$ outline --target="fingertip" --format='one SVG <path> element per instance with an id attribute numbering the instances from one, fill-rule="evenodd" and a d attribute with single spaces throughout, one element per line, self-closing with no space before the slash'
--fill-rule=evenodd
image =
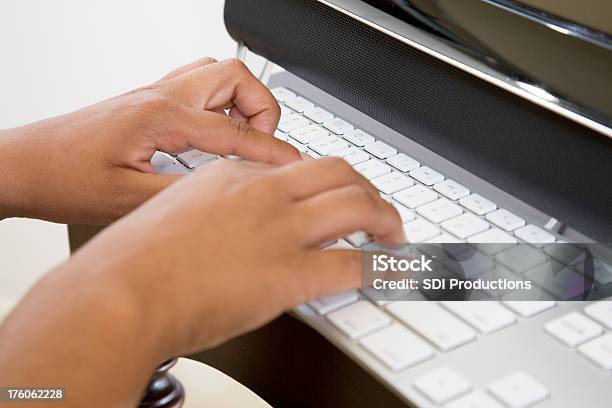
<path id="1" fill-rule="evenodd" d="M 275 149 L 277 153 L 271 156 L 272 160 L 272 164 L 276 164 L 281 165 L 288 164 L 294 162 L 303 160 L 303 156 L 301 152 L 296 149 L 295 147 L 288 143 L 272 136 L 277 142 L 278 148 Z"/>

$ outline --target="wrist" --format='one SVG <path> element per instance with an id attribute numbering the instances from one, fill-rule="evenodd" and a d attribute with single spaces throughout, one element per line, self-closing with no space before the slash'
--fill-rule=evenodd
<path id="1" fill-rule="evenodd" d="M 21 302 L 0 328 L 0 341 L 3 345 L 0 351 L 0 383 L 24 383 L 61 384 L 70 390 L 71 401 L 75 406 L 84 404 L 99 393 L 99 384 L 103 382 L 107 394 L 104 398 L 108 406 L 134 406 L 157 365 L 169 357 L 164 327 L 133 292 L 138 289 L 121 276 L 122 270 L 109 270 L 97 266 L 96 259 L 89 257 L 82 258 L 78 256 L 59 267 L 40 281 Z M 84 368 L 96 376 L 86 376 L 81 373 Z"/>

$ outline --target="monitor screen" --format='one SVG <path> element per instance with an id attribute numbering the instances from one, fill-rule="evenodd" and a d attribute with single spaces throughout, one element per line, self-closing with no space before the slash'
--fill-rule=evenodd
<path id="1" fill-rule="evenodd" d="M 563 101 L 569 106 L 575 106 L 577 111 L 588 112 L 588 116 L 607 126 L 612 127 L 612 37 L 612 2 L 608 0 L 587 0 L 579 2 L 572 2 L 553 0 L 524 0 L 520 2 L 509 0 L 363 0 L 364 2 L 413 26 L 434 35 L 442 41 L 529 87 L 528 90 Z"/>

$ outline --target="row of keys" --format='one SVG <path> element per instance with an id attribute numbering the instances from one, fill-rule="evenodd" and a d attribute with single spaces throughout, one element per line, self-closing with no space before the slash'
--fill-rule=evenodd
<path id="1" fill-rule="evenodd" d="M 516 316 L 498 302 L 454 302 L 450 301 L 439 304 L 428 302 L 393 302 L 387 305 L 387 311 L 401 322 L 414 330 L 442 351 L 448 351 L 475 340 L 476 334 L 472 327 L 482 334 L 489 334 L 516 323 Z M 351 339 L 359 339 L 370 333 L 376 332 L 392 323 L 391 319 L 383 312 L 368 302 L 358 301 L 359 293 L 352 290 L 336 294 L 325 296 L 310 302 L 308 304 L 320 314 L 327 314 L 329 321 Z M 539 301 L 526 302 L 517 301 L 503 303 L 524 317 L 530 317 L 549 309 L 554 306 L 555 302 Z M 399 370 L 400 366 L 417 364 L 425 353 L 411 354 L 411 349 L 401 352 L 397 350 L 394 354 L 399 358 L 391 365 L 393 370 Z M 371 352 L 389 363 L 390 354 L 382 351 L 377 352 L 370 348 Z M 394 344 L 395 334 L 399 329 L 394 329 L 388 340 L 389 347 Z M 385 339 L 385 332 L 376 336 L 376 344 Z M 447 313 L 444 309 L 449 310 L 452 314 Z M 378 350 L 384 346 L 377 346 Z"/>
<path id="2" fill-rule="evenodd" d="M 506 406 L 514 408 L 528 408 L 550 396 L 548 389 L 531 376 L 523 372 L 516 372 L 494 382 L 488 386 L 489 393 L 493 395 L 495 399 L 487 394 L 477 391 L 470 393 L 472 386 L 466 379 L 454 371 L 443 367 L 434 370 L 417 378 L 414 382 L 414 387 L 424 394 L 436 404 L 442 404 L 447 403 L 446 408 L 499 408 L 503 406 L 497 401 L 502 401 Z"/>
<path id="3" fill-rule="evenodd" d="M 280 90 L 278 96 L 290 109 L 284 106 L 284 120 L 298 112 L 315 122 L 291 119 L 292 126 L 304 126 L 293 130 L 287 135 L 277 131 L 277 136 L 292 143 L 302 151 L 315 156 L 335 155 L 344 158 L 368 179 L 386 196 L 397 194 L 390 200 L 398 210 L 404 223 L 418 221 L 406 231 L 416 230 L 419 234 L 411 238 L 409 242 L 421 242 L 446 237 L 454 242 L 456 238 L 475 243 L 487 243 L 514 244 L 518 242 L 515 237 L 539 247 L 555 242 L 555 236 L 535 225 L 526 225 L 523 219 L 504 209 L 498 209 L 496 204 L 477 194 L 471 194 L 469 189 L 426 166 L 422 166 L 418 161 L 402 153 L 398 153 L 395 148 L 354 127 L 342 119 L 287 90 Z M 491 228 L 487 222 L 470 214 L 466 214 L 456 205 L 439 198 L 438 193 L 443 196 L 478 215 L 483 217 L 497 228 Z M 417 213 L 431 223 L 438 224 L 452 235 L 443 234 L 439 227 L 415 219 L 414 213 L 404 207 L 415 208 Z M 417 185 L 402 173 L 406 173 L 422 184 Z M 496 251 L 505 247 L 489 247 Z M 606 279 L 612 280 L 612 276 L 606 273 Z M 368 241 L 356 240 L 362 244 Z M 431 190 L 422 185 L 432 186 Z"/>
<path id="4" fill-rule="evenodd" d="M 612 330 L 612 302 L 608 301 L 600 301 L 586 307 L 584 311 L 587 316 L 577 312 L 572 312 L 551 321 L 545 325 L 545 331 L 563 344 L 568 347 L 578 347 L 578 352 L 603 370 L 612 370 L 612 333 L 604 334 L 604 327 Z"/>

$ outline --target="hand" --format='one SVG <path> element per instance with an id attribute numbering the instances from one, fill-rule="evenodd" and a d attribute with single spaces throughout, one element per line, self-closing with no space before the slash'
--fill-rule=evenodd
<path id="1" fill-rule="evenodd" d="M 106 224 L 126 214 L 179 177 L 153 174 L 150 159 L 156 150 L 172 153 L 194 147 L 210 153 L 241 156 L 249 160 L 280 164 L 300 159 L 299 153 L 290 145 L 271 136 L 279 120 L 280 109 L 270 92 L 237 59 L 218 62 L 210 58 L 205 58 L 174 71 L 157 82 L 66 115 L 19 128 L 0 132 L 0 149 L 3 159 L 0 163 L 0 217 L 22 216 L 76 224 Z"/>
<path id="2" fill-rule="evenodd" d="M 404 239 L 399 215 L 366 180 L 340 158 L 325 158 L 317 160 L 306 160 L 278 167 L 267 164 L 218 160 L 173 184 L 132 213 L 105 230 L 79 251 L 68 263 L 49 275 L 33 289 L 0 331 L 4 345 L 0 353 L 0 383 L 64 384 L 71 392 L 70 406 L 79 406 L 79 402 L 96 400 L 101 406 L 134 406 L 153 368 L 164 359 L 209 347 L 264 324 L 286 309 L 322 294 L 357 287 L 360 281 L 360 252 L 351 250 L 319 250 L 320 245 L 359 230 L 367 232 L 380 242 L 397 243 Z M 77 367 L 84 367 L 93 379 L 78 373 Z M 100 395 L 99 384 L 104 384 L 105 395 Z"/>
<path id="3" fill-rule="evenodd" d="M 172 327 L 169 353 L 187 353 L 217 344 L 262 324 L 288 308 L 322 294 L 360 286 L 360 252 L 351 250 L 320 251 L 320 245 L 359 230 L 369 233 L 379 242 L 400 243 L 404 238 L 400 218 L 393 206 L 381 198 L 372 185 L 341 158 L 325 158 L 317 161 L 309 160 L 277 168 L 262 164 L 221 160 L 203 167 L 200 171 L 171 186 L 103 235 L 74 260 L 99 259 L 106 254 L 115 254 L 104 267 L 110 273 L 115 270 L 137 290 L 134 296 L 146 292 L 150 296 L 143 307 L 168 327 Z M 124 237 L 129 237 L 130 245 L 125 245 Z"/>

